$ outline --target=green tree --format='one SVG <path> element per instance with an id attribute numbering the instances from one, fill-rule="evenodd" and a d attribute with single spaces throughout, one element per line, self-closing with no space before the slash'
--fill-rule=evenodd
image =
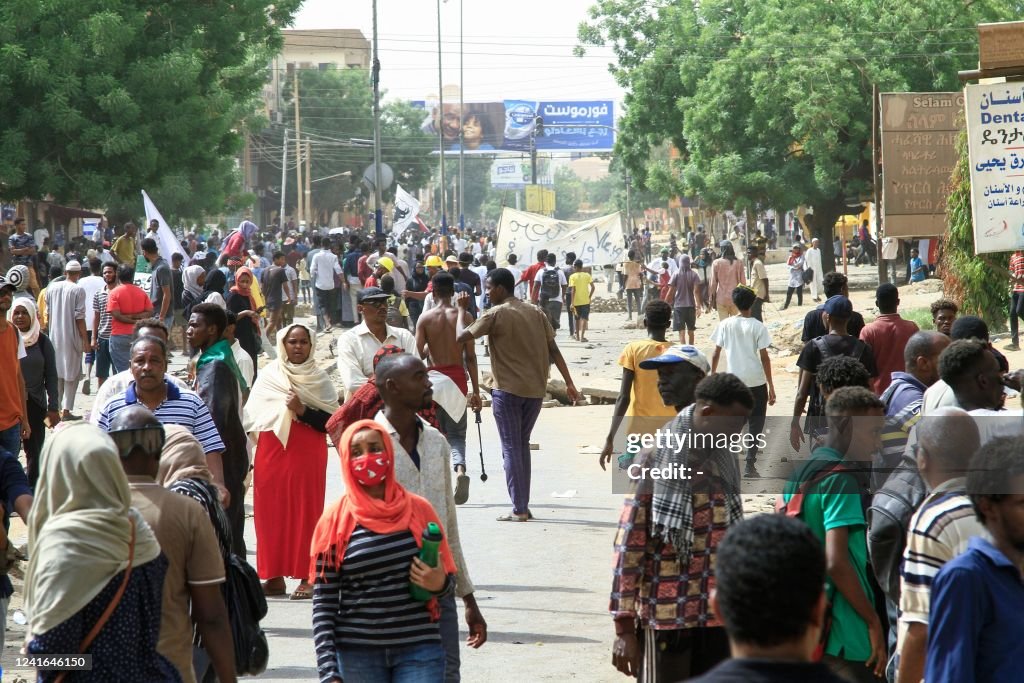
<path id="1" fill-rule="evenodd" d="M 349 69 L 331 70 L 304 69 L 298 73 L 301 127 L 304 145 L 308 138 L 311 150 L 311 201 L 314 212 L 322 216 L 355 203 L 367 208 L 372 194 L 362 182 L 363 171 L 373 165 L 373 147 L 372 88 L 364 72 Z M 385 203 L 393 199 L 396 185 L 401 184 L 405 190 L 412 192 L 424 186 L 430 180 L 432 169 L 429 155 L 432 139 L 420 130 L 424 113 L 404 101 L 383 104 L 381 114 L 382 161 L 394 171 L 395 182 L 382 193 Z M 288 79 L 284 94 L 283 125 L 263 134 L 264 139 L 273 140 L 280 150 L 284 126 L 289 129 L 289 164 L 294 164 L 294 102 L 293 81 Z M 286 200 L 296 198 L 295 172 L 286 173 L 287 189 Z"/>
<path id="2" fill-rule="evenodd" d="M 1015 17 L 1020 3 L 999 0 L 983 3 L 950 3 L 939 0 L 836 0 L 826 3 L 809 0 L 710 0 L 699 3 L 677 3 L 670 0 L 598 0 L 579 30 L 580 45 L 611 44 L 617 60 L 609 69 L 628 94 L 615 150 L 641 187 L 655 186 L 681 194 L 698 195 L 714 208 L 744 210 L 805 204 L 813 207 L 812 230 L 822 241 L 823 261 L 829 268 L 832 227 L 839 216 L 868 196 L 871 185 L 871 97 L 873 85 L 882 90 L 958 90 L 956 72 L 976 62 L 975 23 Z M 673 163 L 650 162 L 650 151 L 668 141 L 681 152 Z"/>
<path id="3" fill-rule="evenodd" d="M 177 210 L 186 215 L 220 209 L 238 185 L 230 169 L 241 144 L 241 134 L 265 79 L 266 63 L 281 47 L 280 27 L 290 24 L 301 0 L 234 0 L 229 9 L 221 3 L 121 0 L 113 4 L 110 0 L 6 0 L 0 4 L 0 130 L 0 196 L 8 199 L 53 197 L 57 201 L 96 206 L 119 205 L 138 206 L 141 188 L 171 197 L 187 197 L 193 211 Z"/>
<path id="4" fill-rule="evenodd" d="M 585 194 L 585 183 L 567 166 L 556 169 L 554 176 L 554 186 L 556 205 L 554 217 L 561 220 L 573 220 L 578 218 L 578 213 L 581 201 Z"/>

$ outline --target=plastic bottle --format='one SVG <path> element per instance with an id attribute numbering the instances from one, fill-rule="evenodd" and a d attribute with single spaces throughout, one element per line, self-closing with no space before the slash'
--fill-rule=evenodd
<path id="1" fill-rule="evenodd" d="M 424 530 L 422 536 L 422 544 L 418 558 L 430 567 L 437 567 L 439 559 L 439 549 L 443 536 L 440 526 L 431 521 Z M 414 584 L 410 583 L 411 596 L 416 600 L 425 602 L 434 597 L 434 593 Z"/>

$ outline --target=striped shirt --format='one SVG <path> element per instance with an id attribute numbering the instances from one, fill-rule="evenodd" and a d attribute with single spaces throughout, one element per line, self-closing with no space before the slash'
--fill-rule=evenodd
<path id="1" fill-rule="evenodd" d="M 331 560 L 317 562 L 317 575 L 313 597 L 313 628 L 319 678 L 324 683 L 340 677 L 337 665 L 337 652 L 347 648 L 373 648 L 396 647 L 427 643 L 440 643 L 439 624 L 431 620 L 425 603 L 414 600 L 410 593 L 409 571 L 412 560 L 420 552 L 416 540 L 408 530 L 390 534 L 378 534 L 357 525 L 350 538 L 341 567 L 337 567 Z M 453 582 L 449 579 L 445 589 L 449 591 Z"/>
<path id="2" fill-rule="evenodd" d="M 1011 280 L 1013 292 L 1024 292 L 1024 281 L 1017 282 L 1015 278 L 1024 278 L 1024 251 L 1017 251 L 1010 257 L 1009 270 L 1014 279 Z"/>
<path id="3" fill-rule="evenodd" d="M 935 488 L 912 517 L 901 571 L 898 638 L 901 646 L 910 623 L 929 624 L 930 595 L 933 581 L 944 564 L 967 549 L 969 539 L 974 536 L 988 537 L 987 532 L 977 519 L 971 502 L 965 491 L 965 478 L 954 478 Z"/>
<path id="4" fill-rule="evenodd" d="M 200 443 L 205 453 L 223 452 L 225 447 L 207 406 L 195 392 L 181 389 L 165 379 L 167 395 L 165 400 L 152 412 L 162 424 L 171 424 L 185 426 Z M 105 432 L 110 432 L 110 423 L 121 410 L 139 403 L 134 380 L 124 392 L 112 398 L 101 411 L 98 427 Z"/>
<path id="5" fill-rule="evenodd" d="M 93 298 L 93 310 L 99 313 L 99 327 L 97 331 L 98 338 L 107 339 L 111 336 L 111 327 L 112 317 L 111 313 L 107 310 L 109 290 L 105 287 L 96 293 Z"/>

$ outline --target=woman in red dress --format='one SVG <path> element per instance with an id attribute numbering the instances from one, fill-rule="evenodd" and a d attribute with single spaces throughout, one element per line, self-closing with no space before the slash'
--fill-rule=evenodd
<path id="1" fill-rule="evenodd" d="M 315 336 L 305 325 L 295 324 L 281 330 L 277 337 L 278 357 L 260 372 L 245 407 L 245 428 L 257 444 L 253 475 L 257 570 L 267 595 L 284 595 L 285 577 L 300 578 L 300 583 L 291 599 L 309 599 L 313 590 L 307 580 L 312 535 L 324 508 L 327 456 L 326 423 L 339 404 L 337 390 L 325 371 L 318 367 L 315 360 Z"/>

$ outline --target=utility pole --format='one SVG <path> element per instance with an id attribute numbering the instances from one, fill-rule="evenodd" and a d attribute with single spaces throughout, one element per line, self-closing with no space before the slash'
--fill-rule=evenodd
<path id="1" fill-rule="evenodd" d="M 627 225 L 626 231 L 627 233 L 627 237 L 632 234 L 632 223 L 630 202 L 631 178 L 628 171 L 625 174 L 626 203 Z"/>
<path id="2" fill-rule="evenodd" d="M 887 269 L 882 258 L 881 205 L 880 158 L 879 139 L 880 119 L 878 86 L 873 83 L 872 90 L 872 170 L 875 238 L 875 249 L 879 284 L 888 282 Z"/>
<path id="3" fill-rule="evenodd" d="M 440 158 L 440 177 L 441 233 L 442 237 L 446 237 L 448 233 L 447 224 L 446 184 L 445 175 L 444 142 L 443 132 L 444 128 L 444 107 L 441 38 L 441 0 L 437 0 L 437 31 L 438 53 L 438 96 L 439 118 L 438 135 Z"/>
<path id="4" fill-rule="evenodd" d="M 372 77 L 373 99 L 374 139 L 374 163 L 375 169 L 374 192 L 375 222 L 375 233 L 378 237 L 383 235 L 382 192 L 381 126 L 380 119 L 380 68 L 378 44 L 377 0 L 373 0 L 372 7 L 373 17 L 372 24 L 373 54 Z"/>
<path id="5" fill-rule="evenodd" d="M 305 208 L 305 213 L 307 221 L 307 230 L 312 231 L 311 188 L 311 145 L 308 137 L 306 140 L 306 166 L 305 189 L 305 198 L 304 202 Z"/>
<path id="6" fill-rule="evenodd" d="M 288 137 L 288 129 L 285 127 L 283 138 L 281 182 L 280 212 L 279 215 L 279 227 L 283 232 L 286 224 L 284 220 L 285 214 L 286 185 L 287 179 L 286 175 L 287 167 Z"/>
<path id="7" fill-rule="evenodd" d="M 462 125 L 460 129 L 459 137 L 460 141 L 459 156 L 459 182 L 458 199 L 459 225 L 460 233 L 464 233 L 465 229 L 464 202 L 464 138 Z M 460 0 L 459 6 L 460 6 L 459 22 L 460 32 L 460 59 L 459 63 L 460 69 L 459 86 L 460 116 L 464 116 L 464 94 L 463 57 L 463 0 Z"/>
<path id="8" fill-rule="evenodd" d="M 301 154 L 302 153 L 300 116 L 298 64 L 293 69 L 294 113 L 296 128 L 295 132 L 296 138 L 295 152 L 296 168 L 296 197 L 297 201 L 296 220 L 297 227 L 300 226 L 304 216 L 303 203 L 302 163 Z"/>

